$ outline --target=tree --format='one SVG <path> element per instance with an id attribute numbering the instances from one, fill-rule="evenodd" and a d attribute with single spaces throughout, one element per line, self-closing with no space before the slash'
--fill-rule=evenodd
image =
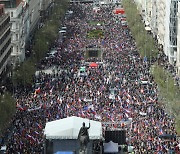
<path id="1" fill-rule="evenodd" d="M 26 61 L 17 67 L 13 73 L 13 82 L 14 86 L 20 85 L 25 87 L 31 85 L 33 82 L 33 76 L 35 73 L 35 64 L 32 62 L 34 61 L 28 60 Z"/>
<path id="2" fill-rule="evenodd" d="M 17 66 L 15 70 L 13 72 L 13 76 L 12 78 L 13 84 L 16 88 L 19 85 L 24 86 L 25 89 L 25 87 L 33 84 L 33 78 L 36 69 L 35 66 L 42 58 L 44 58 L 49 49 L 51 45 L 58 36 L 58 30 L 60 23 L 60 19 L 62 19 L 64 17 L 65 13 L 66 12 L 69 5 L 68 1 L 67 0 L 63 0 L 59 1 L 60 0 L 55 0 L 55 5 L 52 11 L 51 15 L 45 23 L 45 26 L 37 31 L 35 35 L 34 44 L 31 57 L 26 61 Z"/>
<path id="3" fill-rule="evenodd" d="M 0 123 L 0 134 L 1 134 L 3 130 L 7 124 L 7 123 L 12 117 L 15 113 L 16 109 L 15 101 L 11 95 L 10 93 L 4 93 L 4 94 L 0 96 L 0 118 L 1 116 L 0 120 L 1 118 Z"/>
<path id="4" fill-rule="evenodd" d="M 171 116 L 175 117 L 176 129 L 179 135 L 180 133 L 180 116 L 179 112 L 180 104 L 180 91 L 176 85 L 175 87 L 175 83 L 173 78 L 170 73 L 163 69 L 162 67 L 156 64 L 154 65 L 153 65 L 151 69 L 151 74 L 152 72 L 155 81 L 158 85 L 158 90 L 159 88 L 158 94 L 159 96 L 159 100 L 163 102 L 165 106 L 167 111 L 168 111 Z"/>
<path id="5" fill-rule="evenodd" d="M 146 32 L 148 31 L 145 30 L 145 26 L 141 19 L 139 12 L 135 3 L 133 2 L 135 1 L 127 0 L 123 0 L 122 3 L 126 13 L 127 17 L 128 24 L 130 29 L 131 29 L 132 34 L 135 39 L 137 44 L 137 48 L 140 49 L 139 52 L 141 56 L 142 57 L 146 56 L 148 59 L 152 59 L 152 57 L 156 57 L 158 53 L 158 50 L 156 46 L 155 45 L 155 41 L 154 41 L 152 36 Z"/>

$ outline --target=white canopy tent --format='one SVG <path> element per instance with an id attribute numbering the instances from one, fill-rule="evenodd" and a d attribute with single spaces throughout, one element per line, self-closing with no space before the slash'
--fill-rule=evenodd
<path id="1" fill-rule="evenodd" d="M 46 139 L 76 139 L 78 138 L 78 134 L 81 127 L 82 127 L 82 123 L 85 122 L 85 124 L 88 128 L 89 124 L 89 119 L 82 118 L 74 116 L 70 117 L 68 117 L 63 119 L 57 120 L 50 122 L 46 123 L 45 130 L 44 129 L 44 134 L 46 137 Z M 101 122 L 90 120 L 90 124 L 89 135 L 90 139 L 102 139 L 102 127 Z"/>

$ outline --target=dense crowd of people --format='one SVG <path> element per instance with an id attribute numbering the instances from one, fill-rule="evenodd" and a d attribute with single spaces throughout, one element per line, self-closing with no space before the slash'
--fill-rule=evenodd
<path id="1" fill-rule="evenodd" d="M 136 44 L 128 27 L 122 27 L 119 16 L 113 14 L 113 10 L 115 6 L 102 7 L 98 12 L 93 10 L 93 4 L 77 4 L 71 6 L 70 10 L 74 13 L 65 19 L 64 24 L 67 28 L 66 37 L 60 35 L 56 41 L 55 46 L 57 53 L 52 57 L 44 59 L 41 64 L 46 68 L 55 66 L 57 73 L 49 74 L 41 73 L 35 77 L 35 81 L 34 91 L 27 94 L 17 92 L 15 96 L 17 101 L 17 111 L 12 121 L 13 130 L 11 136 L 8 141 L 7 154 L 21 153 L 25 154 L 34 153 L 43 153 L 43 147 L 44 139 L 43 130 L 47 122 L 71 116 L 76 116 L 101 121 L 103 125 L 103 130 L 108 129 L 115 129 L 122 128 L 127 131 L 127 144 L 133 146 L 135 153 L 152 153 L 163 154 L 173 152 L 180 153 L 176 136 L 175 125 L 174 119 L 167 114 L 163 106 L 158 101 L 157 90 L 157 86 L 149 71 L 150 65 L 148 62 L 141 59 L 136 48 Z M 91 47 L 103 49 L 102 58 L 88 58 L 84 56 L 85 49 Z M 103 30 L 104 38 L 87 38 L 87 33 L 93 29 L 99 29 Z M 83 76 L 79 75 L 79 68 L 85 65 L 86 75 Z M 97 67 L 90 67 L 88 62 L 93 60 L 98 64 Z M 90 21 L 98 21 L 102 24 L 93 25 Z M 166 134 L 170 137 L 167 139 L 163 138 Z M 99 64 L 97 61 L 101 61 Z"/>
<path id="2" fill-rule="evenodd" d="M 162 66 L 163 68 L 164 69 L 168 71 L 172 76 L 175 82 L 175 84 L 179 89 L 180 83 L 180 78 L 178 74 L 177 75 L 177 71 L 175 65 L 176 64 L 170 64 L 168 60 L 168 58 L 163 52 L 159 52 L 157 59 L 158 63 L 158 65 Z"/>

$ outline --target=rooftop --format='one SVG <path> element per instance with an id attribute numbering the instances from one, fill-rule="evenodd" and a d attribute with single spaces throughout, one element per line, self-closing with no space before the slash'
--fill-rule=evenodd
<path id="1" fill-rule="evenodd" d="M 0 0 L 0 3 L 5 5 L 5 8 L 15 8 L 24 0 Z"/>

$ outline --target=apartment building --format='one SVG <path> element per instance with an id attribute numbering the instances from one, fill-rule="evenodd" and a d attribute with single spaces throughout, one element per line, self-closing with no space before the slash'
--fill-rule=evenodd
<path id="1" fill-rule="evenodd" d="M 27 3 L 23 0 L 1 0 L 0 3 L 5 5 L 5 12 L 9 13 L 10 14 L 11 30 L 12 34 L 12 38 L 11 42 L 12 44 L 12 48 L 11 59 L 13 64 L 15 64 L 24 61 L 25 57 L 25 32 L 27 31 L 28 27 L 27 17 L 28 15 L 28 7 Z"/>
<path id="2" fill-rule="evenodd" d="M 0 4 L 0 78 L 2 82 L 2 76 L 7 73 L 6 72 L 7 68 L 11 53 L 11 33 L 10 26 L 11 28 L 10 23 L 10 17 L 8 13 L 5 13 L 4 5 L 2 4 Z"/>
<path id="3" fill-rule="evenodd" d="M 158 12 L 157 9 L 158 11 L 157 2 L 158 4 L 157 0 L 152 0 L 151 3 L 151 7 L 150 18 L 150 22 L 149 20 L 150 24 L 149 25 L 154 38 L 157 39 L 158 30 L 157 25 L 158 16 Z"/>
<path id="4" fill-rule="evenodd" d="M 176 64 L 177 70 L 177 72 L 180 77 L 180 2 L 178 2 L 178 9 L 177 20 L 178 24 L 177 25 L 178 29 L 177 27 L 177 56 L 176 54 L 177 58 Z"/>
<path id="5" fill-rule="evenodd" d="M 166 29 L 164 22 L 165 24 L 166 16 L 166 11 L 165 13 L 166 5 L 165 0 L 158 0 L 157 3 L 158 1 L 157 10 L 157 22 L 156 20 L 157 24 L 157 35 L 158 43 L 163 46 L 164 46 L 165 38 L 165 30 L 166 32 L 165 27 Z"/>
<path id="6" fill-rule="evenodd" d="M 168 57 L 169 62 L 175 66 L 177 62 L 179 57 L 178 58 L 177 47 L 177 28 L 178 30 L 177 21 L 178 3 L 180 0 L 143 0 L 145 1 L 139 0 L 135 0 L 140 11 L 144 19 L 146 25 L 150 26 L 151 32 L 152 32 L 154 37 L 157 38 L 159 44 L 164 52 Z"/>
<path id="7" fill-rule="evenodd" d="M 29 26 L 30 30 L 30 34 L 33 30 L 34 32 L 35 27 L 38 26 L 38 25 L 40 21 L 40 13 L 43 1 L 44 0 L 31 0 L 31 2 L 30 0 L 28 4 L 29 6 L 29 18 L 30 28 Z"/>
<path id="8" fill-rule="evenodd" d="M 171 0 L 170 7 L 169 22 L 169 46 L 168 50 L 167 55 L 169 59 L 169 62 L 172 64 L 176 64 L 177 58 L 177 27 L 178 29 L 177 25 L 177 21 L 178 5 L 178 1 L 180 0 Z"/>

